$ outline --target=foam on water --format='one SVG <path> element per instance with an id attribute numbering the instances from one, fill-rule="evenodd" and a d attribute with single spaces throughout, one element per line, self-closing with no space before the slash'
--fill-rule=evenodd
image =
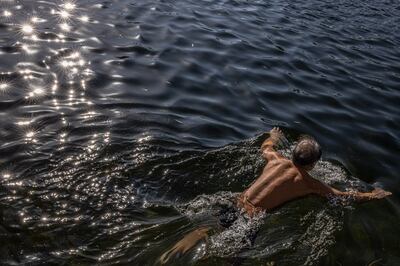
<path id="1" fill-rule="evenodd" d="M 233 206 L 235 198 L 239 195 L 239 193 L 235 193 L 224 191 L 218 192 L 212 195 L 200 195 L 191 201 L 187 203 L 179 205 L 177 207 L 179 211 L 188 217 L 192 219 L 198 219 L 208 215 L 217 215 L 218 211 L 225 206 L 225 207 L 229 207 Z"/>
<path id="2" fill-rule="evenodd" d="M 236 208 L 236 199 L 240 193 L 223 192 L 219 192 L 213 195 L 200 195 L 190 202 L 178 206 L 179 211 L 194 221 L 210 219 L 214 220 L 215 233 L 209 238 L 206 254 L 207 256 L 230 257 L 243 249 L 250 246 L 254 237 L 265 217 L 265 213 L 260 213 L 251 218 L 243 212 L 240 212 L 237 218 L 230 227 L 222 231 L 216 223 L 216 219 L 218 219 L 218 213 L 225 208 Z"/>
<path id="3" fill-rule="evenodd" d="M 250 218 L 245 213 L 241 213 L 238 218 L 230 227 L 223 231 L 211 236 L 210 240 L 208 253 L 207 255 L 211 256 L 226 257 L 230 257 L 235 255 L 243 249 L 251 246 L 255 236 L 256 236 L 257 232 L 262 224 L 265 217 L 265 213 L 260 213 L 255 216 Z"/>
<path id="4" fill-rule="evenodd" d="M 318 262 L 319 259 L 324 256 L 327 255 L 329 247 L 335 243 L 335 238 L 334 234 L 338 231 L 342 229 L 343 224 L 342 220 L 344 214 L 342 210 L 338 209 L 323 209 L 315 212 L 311 212 L 302 219 L 303 224 L 307 225 L 307 229 L 301 236 L 298 240 L 299 245 L 298 250 L 302 249 L 306 251 L 304 265 L 313 265 Z"/>

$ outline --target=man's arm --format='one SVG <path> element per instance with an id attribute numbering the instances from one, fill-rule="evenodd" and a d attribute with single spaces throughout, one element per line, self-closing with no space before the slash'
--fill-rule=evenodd
<path id="1" fill-rule="evenodd" d="M 203 227 L 195 230 L 188 234 L 178 242 L 170 249 L 163 254 L 160 258 L 160 263 L 162 264 L 166 264 L 172 260 L 176 255 L 180 254 L 184 254 L 194 247 L 199 241 L 203 239 L 207 239 L 208 235 L 207 233 L 211 228 L 207 227 Z"/>
<path id="2" fill-rule="evenodd" d="M 375 199 L 381 199 L 392 194 L 392 193 L 376 187 L 373 191 L 369 192 L 362 192 L 356 191 L 346 192 L 340 191 L 313 178 L 309 177 L 307 182 L 312 194 L 317 194 L 324 197 L 336 196 L 339 197 L 350 197 L 359 202 L 369 201 Z"/>
<path id="3" fill-rule="evenodd" d="M 263 155 L 263 157 L 267 159 L 267 160 L 271 160 L 275 158 L 276 156 L 276 152 L 274 148 L 274 146 L 278 144 L 279 140 L 283 137 L 283 133 L 282 132 L 278 127 L 274 127 L 271 131 L 270 129 L 270 136 L 262 143 L 261 147 L 261 151 Z"/>

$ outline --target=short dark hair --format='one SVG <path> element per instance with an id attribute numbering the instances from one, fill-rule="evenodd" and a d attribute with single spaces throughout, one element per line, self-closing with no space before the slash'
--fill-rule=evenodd
<path id="1" fill-rule="evenodd" d="M 322 152 L 321 148 L 317 141 L 313 138 L 311 136 L 305 135 L 300 138 L 299 141 L 293 150 L 292 155 L 292 160 L 295 165 L 302 166 L 306 166 L 311 165 L 315 163 L 321 158 Z"/>

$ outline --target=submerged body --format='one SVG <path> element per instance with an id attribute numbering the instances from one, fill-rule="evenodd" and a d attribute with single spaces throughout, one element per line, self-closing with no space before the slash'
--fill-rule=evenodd
<path id="1" fill-rule="evenodd" d="M 263 211 L 269 211 L 278 207 L 289 201 L 313 194 L 325 197 L 334 196 L 348 196 L 357 201 L 364 201 L 383 198 L 392 194 L 379 188 L 369 192 L 361 192 L 357 191 L 343 192 L 331 187 L 312 177 L 308 173 L 315 165 L 321 156 L 319 144 L 313 139 L 309 137 L 299 141 L 293 152 L 293 156 L 292 160 L 287 159 L 277 152 L 273 147 L 284 137 L 279 128 L 275 128 L 270 131 L 270 137 L 264 141 L 261 147 L 262 156 L 266 159 L 267 163 L 262 173 L 237 199 L 237 206 L 251 217 L 258 212 Z M 206 237 L 210 228 L 200 228 L 188 234 L 160 257 L 162 263 L 168 262 L 172 257 L 178 253 L 185 253 L 198 243 L 202 239 Z"/>

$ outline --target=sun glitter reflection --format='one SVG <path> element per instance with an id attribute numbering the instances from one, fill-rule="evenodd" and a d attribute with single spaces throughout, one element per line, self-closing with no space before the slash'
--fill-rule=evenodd
<path id="1" fill-rule="evenodd" d="M 70 18 L 71 14 L 67 11 L 66 10 L 63 10 L 59 11 L 59 14 L 61 18 L 65 20 L 69 18 Z"/>
<path id="2" fill-rule="evenodd" d="M 37 139 L 35 138 L 36 134 L 36 132 L 32 130 L 27 132 L 26 132 L 25 136 L 25 140 L 26 142 L 35 143 L 37 142 Z"/>
<path id="3" fill-rule="evenodd" d="M 70 25 L 66 23 L 63 23 L 58 26 L 64 31 L 69 32 L 71 30 L 71 26 Z"/>
<path id="4" fill-rule="evenodd" d="M 93 118 L 97 115 L 99 114 L 93 111 L 88 111 L 88 112 L 81 115 L 82 118 L 86 120 L 89 119 Z"/>
<path id="5" fill-rule="evenodd" d="M 64 143 L 66 140 L 67 133 L 64 132 L 60 134 L 60 140 L 59 138 L 60 142 L 60 143 Z"/>
<path id="6" fill-rule="evenodd" d="M 12 13 L 10 11 L 6 10 L 3 11 L 3 16 L 7 18 L 11 17 L 12 15 Z"/>
<path id="7" fill-rule="evenodd" d="M 34 26 L 28 23 L 25 23 L 20 26 L 20 30 L 23 34 L 28 35 L 30 35 L 34 33 L 35 31 L 34 27 L 32 27 Z"/>
<path id="8" fill-rule="evenodd" d="M 21 54 L 22 60 L 16 66 L 16 83 L 13 76 L 0 79 L 0 96 L 19 93 L 24 97 L 26 103 L 33 106 L 37 104 L 35 108 L 49 105 L 52 110 L 59 115 L 55 130 L 56 134 L 55 139 L 59 148 L 67 147 L 68 142 L 73 139 L 72 133 L 66 133 L 66 129 L 73 126 L 74 119 L 79 119 L 84 123 L 90 124 L 95 123 L 97 118 L 102 119 L 101 112 L 97 112 L 93 102 L 86 98 L 87 83 L 96 73 L 90 69 L 91 61 L 85 57 L 86 47 L 75 42 L 87 39 L 79 30 L 84 24 L 97 23 L 85 9 L 80 7 L 76 0 L 63 0 L 51 7 L 45 8 L 32 5 L 24 16 L 17 18 L 23 10 L 24 1 L 8 0 L 0 0 L 0 3 L 7 1 L 13 4 L 0 9 L 0 19 L 7 22 L 16 34 L 14 44 L 17 52 Z M 29 146 L 40 148 L 42 138 L 46 139 L 48 132 L 42 130 L 33 112 L 29 121 L 28 117 L 15 120 L 14 124 L 19 130 L 18 137 Z M 91 152 L 96 151 L 103 145 L 110 141 L 110 133 L 108 132 L 100 139 L 101 132 L 94 136 L 88 144 L 88 148 Z M 51 3 L 53 1 L 40 3 Z"/>
<path id="9" fill-rule="evenodd" d="M 27 98 L 32 98 L 39 97 L 45 94 L 45 90 L 43 88 L 35 87 L 28 93 L 28 95 L 24 98 L 29 99 Z"/>
<path id="10" fill-rule="evenodd" d="M 61 22 L 65 22 L 70 21 L 73 17 L 73 11 L 75 8 L 75 4 L 69 3 L 63 5 L 63 8 L 56 10 L 52 9 L 51 14 L 53 14 L 57 16 L 59 21 Z"/>
<path id="11" fill-rule="evenodd" d="M 28 120 L 26 121 L 20 121 L 16 122 L 17 125 L 22 126 L 26 126 L 31 124 L 32 122 L 32 120 Z"/>
<path id="12" fill-rule="evenodd" d="M 68 2 L 63 5 L 66 10 L 71 10 L 75 9 L 76 6 L 75 3 L 71 2 Z"/>
<path id="13" fill-rule="evenodd" d="M 83 22 L 89 22 L 89 17 L 86 15 L 84 15 L 80 17 L 79 20 Z"/>
<path id="14" fill-rule="evenodd" d="M 107 132 L 104 134 L 104 138 L 103 139 L 105 143 L 109 143 L 110 141 L 110 132 Z"/>
<path id="15" fill-rule="evenodd" d="M 31 20 L 33 23 L 38 23 L 40 20 L 40 18 L 36 17 L 32 17 Z"/>
<path id="16" fill-rule="evenodd" d="M 21 46 L 22 50 L 28 54 L 33 54 L 37 51 L 33 49 L 28 45 L 26 44 L 22 44 Z M 37 38 L 37 36 L 36 35 L 32 35 L 32 40 L 38 39 Z"/>
<path id="17" fill-rule="evenodd" d="M 4 82 L 0 82 L 0 91 L 3 92 L 9 89 L 10 85 L 8 83 Z"/>
<path id="18" fill-rule="evenodd" d="M 2 177 L 5 179 L 10 179 L 11 177 L 11 173 L 7 172 L 3 172 L 5 173 L 2 173 Z"/>
<path id="19" fill-rule="evenodd" d="M 78 67 L 82 67 L 86 65 L 86 61 L 83 58 L 79 52 L 74 52 L 70 54 L 70 55 L 63 58 L 59 62 L 59 63 L 63 69 L 64 68 L 67 71 L 73 74 L 78 74 L 79 70 Z"/>

